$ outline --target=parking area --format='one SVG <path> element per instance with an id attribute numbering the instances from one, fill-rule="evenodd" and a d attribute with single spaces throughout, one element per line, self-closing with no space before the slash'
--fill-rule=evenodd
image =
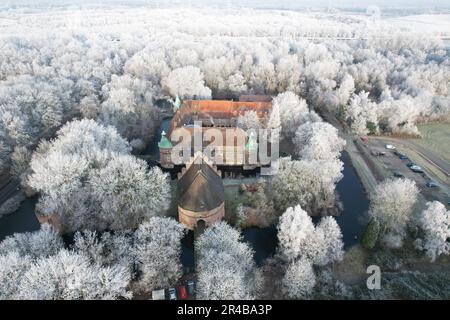
<path id="1" fill-rule="evenodd" d="M 426 201 L 438 200 L 450 207 L 450 179 L 445 170 L 437 165 L 426 157 L 421 156 L 411 145 L 407 145 L 400 139 L 377 137 L 360 137 L 358 144 L 361 146 L 359 149 L 364 152 L 369 166 L 376 171 L 378 176 L 383 179 L 391 177 L 404 177 L 415 181 Z"/>
<path id="2" fill-rule="evenodd" d="M 195 274 L 187 274 L 180 279 L 177 284 L 172 287 L 153 290 L 151 296 L 151 300 L 195 300 L 195 287 L 196 285 Z"/>

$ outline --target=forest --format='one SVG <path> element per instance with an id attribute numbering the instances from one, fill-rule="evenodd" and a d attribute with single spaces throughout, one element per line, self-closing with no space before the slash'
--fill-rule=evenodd
<path id="1" fill-rule="evenodd" d="M 331 276 L 331 267 L 343 259 L 344 253 L 341 230 L 332 216 L 313 221 L 308 213 L 325 212 L 336 204 L 335 186 L 342 177 L 343 166 L 340 156 L 346 145 L 335 127 L 324 120 L 324 115 L 335 118 L 359 135 L 383 135 L 401 137 L 420 137 L 419 124 L 450 121 L 450 46 L 443 41 L 450 31 L 433 32 L 397 27 L 378 17 L 340 13 L 242 9 L 174 8 L 169 9 L 104 7 L 78 10 L 0 9 L 0 173 L 17 179 L 26 196 L 39 195 L 38 208 L 52 208 L 60 212 L 64 231 L 74 233 L 73 245 L 67 246 L 56 232 L 44 224 L 39 232 L 12 235 L 0 242 L 0 299 L 105 299 L 132 298 L 175 283 L 181 276 L 180 241 L 186 231 L 177 221 L 164 215 L 172 199 L 169 175 L 138 157 L 154 140 L 164 114 L 170 111 L 164 105 L 177 99 L 236 99 L 242 94 L 264 94 L 274 96 L 270 126 L 281 127 L 281 139 L 293 147 L 292 154 L 280 159 L 280 172 L 265 183 L 253 200 L 269 224 L 277 224 L 277 254 L 262 267 L 255 266 L 252 249 L 242 240 L 238 230 L 224 221 L 208 229 L 195 242 L 198 259 L 198 299 L 258 299 L 275 276 L 280 288 L 270 298 L 296 299 L 334 297 L 355 298 L 368 297 L 358 288 L 350 288 Z M 416 218 L 412 212 L 420 191 L 408 178 L 381 182 L 371 199 L 369 215 L 382 245 L 391 248 L 401 247 L 411 224 L 418 230 L 414 246 L 432 260 L 450 253 L 450 212 L 441 202 L 429 202 Z M 24 198 L 10 199 L 0 210 L 14 211 Z M 256 125 L 250 114 L 239 122 L 247 129 Z"/>

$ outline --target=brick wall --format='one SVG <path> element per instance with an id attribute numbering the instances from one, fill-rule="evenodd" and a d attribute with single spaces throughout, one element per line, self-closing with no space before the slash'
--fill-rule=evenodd
<path id="1" fill-rule="evenodd" d="M 223 202 L 220 206 L 212 210 L 203 212 L 195 212 L 191 211 L 178 207 L 179 218 L 179 222 L 185 225 L 188 229 L 193 230 L 199 220 L 204 220 L 207 227 L 219 221 L 223 218 L 225 214 L 225 208 Z"/>

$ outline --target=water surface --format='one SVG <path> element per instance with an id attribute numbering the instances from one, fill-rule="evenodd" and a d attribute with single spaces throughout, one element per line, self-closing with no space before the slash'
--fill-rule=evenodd
<path id="1" fill-rule="evenodd" d="M 362 185 L 350 161 L 348 154 L 343 152 L 341 159 L 344 163 L 343 179 L 337 185 L 337 191 L 343 204 L 343 210 L 336 219 L 342 231 L 343 235 L 344 244 L 346 248 L 358 242 L 364 230 L 364 217 L 368 207 L 368 199 L 365 193 Z M 39 224 L 34 213 L 34 207 L 37 200 L 37 196 L 24 200 L 18 211 L 10 215 L 0 218 L 0 241 L 8 235 L 18 232 L 34 231 L 39 229 Z M 274 254 L 277 246 L 276 226 L 272 226 L 267 228 L 247 228 L 242 231 L 243 239 L 251 245 L 255 252 L 254 258 L 257 264 L 261 264 L 266 259 Z M 182 253 L 181 260 L 185 268 L 194 268 L 194 259 L 193 232 L 189 232 L 182 240 Z M 170 119 L 163 120 L 162 125 L 149 149 L 152 153 L 156 155 L 158 151 L 157 144 L 160 138 L 160 134 L 162 130 L 167 131 Z"/>

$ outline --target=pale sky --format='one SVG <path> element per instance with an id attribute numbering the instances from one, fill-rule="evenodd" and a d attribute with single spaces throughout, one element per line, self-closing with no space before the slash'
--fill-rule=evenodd
<path id="1" fill-rule="evenodd" d="M 408 8 L 415 7 L 424 8 L 443 7 L 450 8 L 450 0 L 208 0 L 147 0 L 68 0 L 0 0 L 0 4 L 5 5 L 24 5 L 61 4 L 67 5 L 70 4 L 129 4 L 136 5 L 160 3 L 177 4 L 175 3 L 185 4 L 190 3 L 194 4 L 199 3 L 206 4 L 210 3 L 216 5 L 229 3 L 239 5 L 243 5 L 251 7 L 290 7 L 294 8 L 309 7 L 326 7 L 330 6 L 335 7 L 351 7 L 364 8 L 370 5 L 376 5 L 382 7 L 403 7 Z"/>

